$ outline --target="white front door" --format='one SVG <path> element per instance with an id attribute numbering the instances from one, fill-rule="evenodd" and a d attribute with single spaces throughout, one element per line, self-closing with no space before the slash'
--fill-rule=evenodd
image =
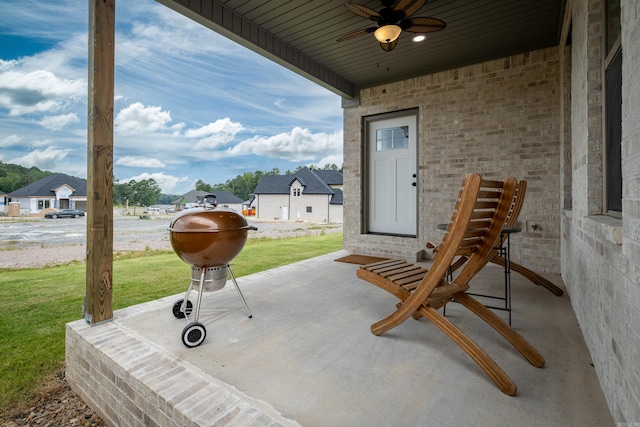
<path id="1" fill-rule="evenodd" d="M 289 207 L 287 206 L 282 206 L 281 208 L 282 216 L 282 220 L 289 220 Z"/>
<path id="2" fill-rule="evenodd" d="M 417 236 L 417 118 L 415 114 L 405 116 L 369 121 L 367 125 L 368 178 L 367 195 L 368 199 L 367 232 L 398 235 Z"/>

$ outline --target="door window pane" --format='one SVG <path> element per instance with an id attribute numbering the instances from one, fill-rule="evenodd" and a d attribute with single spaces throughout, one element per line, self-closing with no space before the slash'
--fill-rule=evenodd
<path id="1" fill-rule="evenodd" d="M 408 126 L 398 127 L 379 129 L 376 132 L 376 150 L 379 151 L 405 149 L 409 149 L 409 143 Z"/>

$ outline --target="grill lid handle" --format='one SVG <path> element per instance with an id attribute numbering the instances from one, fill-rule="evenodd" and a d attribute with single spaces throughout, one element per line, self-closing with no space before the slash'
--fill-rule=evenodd
<path id="1" fill-rule="evenodd" d="M 215 194 L 209 194 L 204 196 L 203 205 L 204 209 L 214 209 L 216 208 L 218 204 L 217 202 L 217 198 Z"/>

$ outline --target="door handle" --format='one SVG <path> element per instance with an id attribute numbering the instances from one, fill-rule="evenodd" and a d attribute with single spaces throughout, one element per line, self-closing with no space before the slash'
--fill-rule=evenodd
<path id="1" fill-rule="evenodd" d="M 414 182 L 413 181 L 412 186 L 416 187 L 418 185 L 416 184 L 418 183 Z"/>

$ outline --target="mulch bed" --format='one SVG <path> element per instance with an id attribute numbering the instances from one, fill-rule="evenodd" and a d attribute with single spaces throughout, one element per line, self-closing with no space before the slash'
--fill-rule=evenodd
<path id="1" fill-rule="evenodd" d="M 30 426 L 47 426 L 52 427 L 62 426 L 107 427 L 106 423 L 88 407 L 70 387 L 64 376 L 64 368 L 60 368 L 42 387 L 35 397 L 30 401 L 11 408 L 4 413 L 0 414 L 0 427 Z"/>

